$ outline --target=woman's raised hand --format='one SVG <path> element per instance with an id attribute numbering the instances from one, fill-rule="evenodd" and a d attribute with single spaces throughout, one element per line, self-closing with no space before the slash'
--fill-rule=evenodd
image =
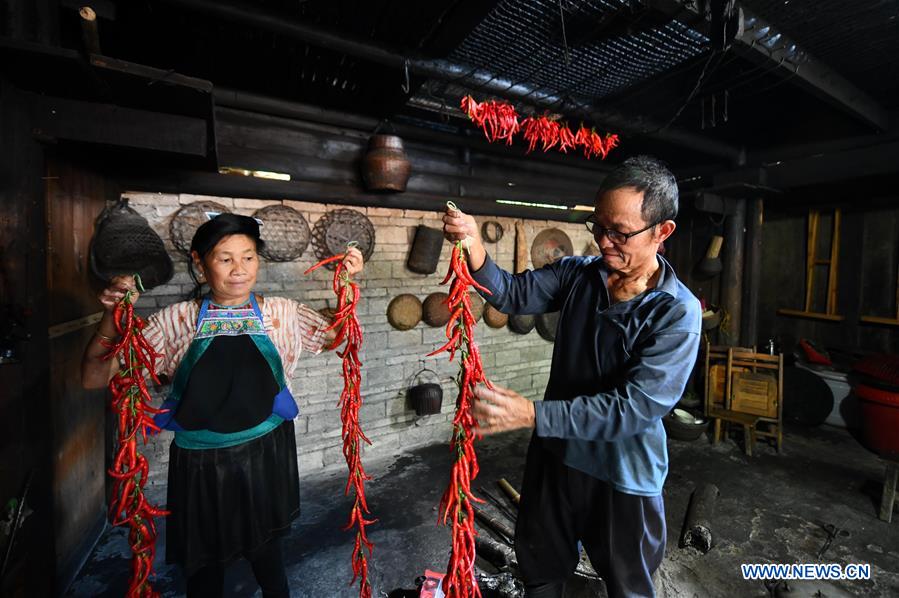
<path id="1" fill-rule="evenodd" d="M 351 276 L 355 276 L 363 271 L 363 264 L 364 262 L 362 252 L 356 247 L 351 247 L 347 249 L 347 254 L 343 261 L 347 273 Z"/>
<path id="2" fill-rule="evenodd" d="M 127 292 L 131 290 L 131 302 L 135 303 L 139 296 L 137 289 L 135 280 L 133 276 L 128 275 L 126 276 L 116 276 L 111 279 L 108 286 L 98 295 L 98 299 L 107 313 L 112 313 L 116 306 L 124 297 Z"/>

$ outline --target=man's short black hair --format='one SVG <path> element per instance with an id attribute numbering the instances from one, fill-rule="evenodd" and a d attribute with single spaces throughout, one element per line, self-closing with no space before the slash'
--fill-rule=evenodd
<path id="1" fill-rule="evenodd" d="M 678 189 L 675 177 L 665 164 L 657 159 L 646 155 L 640 155 L 627 159 L 608 174 L 601 184 L 598 193 L 598 197 L 609 191 L 630 187 L 644 193 L 641 211 L 641 215 L 646 223 L 658 223 L 676 218 L 678 211 Z"/>

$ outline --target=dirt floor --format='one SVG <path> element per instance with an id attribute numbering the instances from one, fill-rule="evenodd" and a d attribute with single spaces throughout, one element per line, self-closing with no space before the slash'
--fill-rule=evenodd
<path id="1" fill-rule="evenodd" d="M 665 489 L 668 541 L 666 559 L 658 574 L 660 597 L 866 596 L 899 596 L 899 513 L 891 525 L 877 519 L 884 468 L 880 460 L 843 429 L 824 427 L 788 429 L 781 455 L 761 442 L 752 457 L 746 457 L 734 439 L 712 446 L 706 438 L 687 443 L 669 439 L 671 466 Z M 370 530 L 376 548 L 369 573 L 375 596 L 395 598 L 414 595 L 415 579 L 427 569 L 444 570 L 450 541 L 448 529 L 436 525 L 438 500 L 447 480 L 450 456 L 446 445 L 435 445 L 367 464 L 375 479 L 369 484 L 369 504 L 380 522 Z M 358 596 L 358 590 L 348 586 L 352 534 L 340 531 L 348 512 L 349 500 L 343 497 L 344 473 L 340 470 L 307 477 L 301 481 L 302 514 L 284 543 L 293 597 Z M 107 529 L 67 595 L 73 596 L 122 596 L 127 581 L 127 547 L 122 530 Z M 762 581 L 743 581 L 740 563 L 866 563 L 871 565 L 871 580 L 790 583 L 790 588 L 769 589 Z M 474 487 L 501 498 L 496 481 L 503 476 L 517 486 L 521 478 L 528 434 L 514 433 L 483 440 L 478 447 L 482 471 Z M 707 481 L 721 489 L 712 525 L 715 544 L 707 554 L 677 546 L 692 491 Z M 226 594 L 233 596 L 261 596 L 247 562 L 237 561 L 226 573 Z M 156 586 L 165 597 L 184 594 L 184 580 L 177 568 L 164 565 L 164 550 L 158 550 Z M 573 578 L 569 584 L 568 597 L 605 596 L 601 582 Z M 842 529 L 823 556 L 817 557 L 827 537 L 827 523 Z M 155 485 L 152 492 L 164 498 L 164 485 Z M 491 503 L 485 509 L 501 515 Z"/>

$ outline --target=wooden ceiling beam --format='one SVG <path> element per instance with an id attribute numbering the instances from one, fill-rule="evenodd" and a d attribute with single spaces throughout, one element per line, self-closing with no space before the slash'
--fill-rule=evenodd
<path id="1" fill-rule="evenodd" d="M 887 130 L 890 126 L 890 116 L 886 109 L 866 93 L 802 47 L 801 42 L 792 40 L 775 25 L 742 7 L 742 26 L 737 30 L 733 50 L 754 63 L 766 66 L 840 109 L 879 131 Z M 708 11 L 697 9 L 695 3 L 682 0 L 651 0 L 652 5 L 694 30 L 711 37 L 711 16 Z"/>

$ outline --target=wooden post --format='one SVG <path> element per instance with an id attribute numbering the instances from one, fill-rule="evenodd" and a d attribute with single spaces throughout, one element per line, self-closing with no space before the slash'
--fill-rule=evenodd
<path id="1" fill-rule="evenodd" d="M 95 11 L 89 6 L 84 6 L 78 11 L 81 18 L 82 38 L 85 48 L 85 52 L 88 54 L 102 55 L 99 40 L 97 17 Z"/>
<path id="2" fill-rule="evenodd" d="M 758 327 L 759 317 L 759 302 L 760 288 L 764 284 L 761 278 L 761 264 L 762 230 L 764 219 L 764 204 L 762 199 L 758 198 L 747 201 L 747 213 L 746 220 L 747 224 L 745 257 L 746 267 L 744 274 L 742 323 L 741 334 L 742 342 L 747 345 L 759 345 L 760 340 Z"/>
<path id="3" fill-rule="evenodd" d="M 722 305 L 729 317 L 727 328 L 724 332 L 728 345 L 739 346 L 741 338 L 742 307 L 744 260 L 744 248 L 746 205 L 745 199 L 730 199 L 734 202 L 733 214 L 726 217 L 725 226 L 724 259 L 721 288 Z"/>
<path id="4" fill-rule="evenodd" d="M 833 213 L 833 221 L 831 241 L 831 248 L 829 266 L 828 289 L 828 293 L 826 305 L 826 313 L 829 315 L 837 315 L 838 278 L 838 262 L 840 238 L 841 218 L 841 209 L 835 209 Z"/>
<path id="5" fill-rule="evenodd" d="M 810 210 L 808 216 L 807 249 L 806 283 L 805 287 L 806 293 L 804 305 L 804 311 L 808 312 L 812 312 L 812 303 L 814 280 L 814 272 L 816 257 L 817 237 L 819 214 L 818 210 Z"/>
<path id="6" fill-rule="evenodd" d="M 520 273 L 527 270 L 528 258 L 528 247 L 524 223 L 518 220 L 515 225 L 516 235 L 515 244 L 515 273 Z"/>

